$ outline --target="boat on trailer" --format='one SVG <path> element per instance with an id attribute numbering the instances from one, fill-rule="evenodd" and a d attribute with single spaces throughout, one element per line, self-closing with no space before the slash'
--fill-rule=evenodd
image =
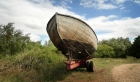
<path id="1" fill-rule="evenodd" d="M 86 67 L 87 69 L 87 71 L 93 71 L 93 62 L 91 61 L 89 62 L 88 60 L 93 58 L 92 55 L 97 49 L 97 45 L 98 39 L 95 33 L 91 27 L 88 24 L 81 20 L 75 17 L 68 15 L 61 14 L 59 13 L 55 13 L 54 15 L 49 21 L 46 29 L 52 43 L 57 47 L 59 51 L 61 51 L 64 56 L 68 59 L 65 63 L 66 64 L 66 68 L 67 70 L 71 70 L 77 67 Z"/>

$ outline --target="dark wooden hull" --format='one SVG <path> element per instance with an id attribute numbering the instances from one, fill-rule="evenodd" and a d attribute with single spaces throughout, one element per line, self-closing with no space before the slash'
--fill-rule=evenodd
<path id="1" fill-rule="evenodd" d="M 72 53 L 72 58 L 75 59 L 81 59 L 85 58 L 94 53 L 97 48 L 97 42 L 98 40 L 96 35 L 94 31 L 93 31 L 89 25 L 88 25 L 83 21 L 74 17 L 67 15 L 60 14 L 56 13 L 50 20 L 47 25 L 47 29 L 46 27 L 49 36 L 54 45 L 58 48 L 58 50 L 62 51 L 62 54 L 66 56 L 68 58 L 70 53 L 71 55 Z"/>

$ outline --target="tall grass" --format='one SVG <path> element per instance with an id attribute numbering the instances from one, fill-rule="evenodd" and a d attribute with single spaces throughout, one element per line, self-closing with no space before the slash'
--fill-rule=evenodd
<path id="1" fill-rule="evenodd" d="M 4 59 L 0 59 L 1 63 L 0 61 L 0 82 L 2 81 L 5 82 L 37 82 L 56 81 L 64 79 L 66 76 L 70 74 L 71 73 L 66 71 L 64 61 L 66 60 L 64 56 L 63 58 L 63 55 L 55 49 L 54 48 L 52 49 L 46 48 L 42 49 L 38 48 L 34 48 L 33 50 L 22 53 L 19 54 L 14 56 L 6 57 Z"/>

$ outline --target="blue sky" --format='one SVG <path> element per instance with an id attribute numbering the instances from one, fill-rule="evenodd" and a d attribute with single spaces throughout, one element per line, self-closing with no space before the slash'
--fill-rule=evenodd
<path id="1" fill-rule="evenodd" d="M 56 2 L 53 2 L 53 5 L 57 6 L 61 6 L 68 9 L 69 10 L 74 12 L 80 15 L 85 15 L 86 18 L 89 18 L 103 15 L 106 16 L 110 15 L 112 14 L 117 15 L 121 17 L 134 17 L 132 18 L 138 17 L 140 16 L 140 12 L 138 12 L 140 9 L 140 0 L 53 0 Z M 95 3 L 96 5 L 93 4 Z"/>
<path id="2" fill-rule="evenodd" d="M 129 37 L 133 43 L 133 39 L 139 35 L 140 35 L 140 0 L 1 0 L 0 3 L 0 25 L 5 25 L 10 22 L 16 23 L 14 24 L 14 28 L 18 29 L 22 30 L 24 34 L 30 33 L 31 40 L 36 41 L 41 40 L 43 45 L 45 40 L 49 40 L 48 34 L 47 34 L 46 30 L 46 26 L 51 17 L 57 12 L 59 13 L 66 14 L 76 17 L 84 21 L 88 24 L 90 25 L 97 35 L 99 41 L 100 40 L 113 38 L 121 37 L 125 37 L 123 38 Z"/>

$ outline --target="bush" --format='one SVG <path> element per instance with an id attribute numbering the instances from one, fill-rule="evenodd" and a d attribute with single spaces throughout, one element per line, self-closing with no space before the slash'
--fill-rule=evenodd
<path id="1" fill-rule="evenodd" d="M 114 57 L 115 54 L 112 47 L 105 44 L 101 44 L 103 45 L 99 45 L 97 51 L 95 53 L 95 57 L 107 58 Z"/>
<path id="2" fill-rule="evenodd" d="M 107 40 L 103 40 L 100 42 L 98 43 L 101 45 L 105 44 L 113 48 L 115 54 L 114 57 L 117 58 L 126 58 L 126 57 L 129 53 L 128 52 L 131 46 L 131 41 L 130 43 L 129 38 L 124 38 L 120 37 L 116 39 L 114 38 Z"/>

